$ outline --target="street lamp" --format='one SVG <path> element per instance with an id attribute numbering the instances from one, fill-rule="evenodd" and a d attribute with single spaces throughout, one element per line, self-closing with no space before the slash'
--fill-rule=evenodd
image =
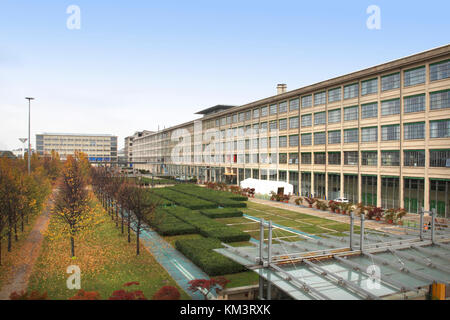
<path id="1" fill-rule="evenodd" d="M 33 99 L 35 98 L 29 97 L 24 98 L 28 100 L 29 108 L 28 126 L 28 172 L 29 176 L 31 172 L 31 148 L 30 131 L 30 116 L 31 104 L 31 100 L 35 100 Z"/>

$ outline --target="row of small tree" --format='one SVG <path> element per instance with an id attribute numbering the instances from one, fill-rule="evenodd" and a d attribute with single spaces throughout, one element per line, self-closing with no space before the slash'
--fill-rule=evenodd
<path id="1" fill-rule="evenodd" d="M 143 230 L 147 226 L 142 223 L 156 218 L 155 212 L 156 208 L 159 204 L 156 197 L 152 194 L 151 190 L 145 188 L 142 184 L 136 183 L 136 179 L 130 179 L 119 173 L 114 171 L 110 168 L 104 167 L 93 167 L 91 171 L 92 183 L 94 190 L 111 219 L 115 221 L 117 228 L 120 222 L 121 233 L 124 234 L 124 223 L 127 227 L 127 236 L 128 242 L 131 242 L 131 229 L 136 233 L 136 254 L 140 255 L 140 237 Z"/>
<path id="2" fill-rule="evenodd" d="M 7 251 L 11 252 L 13 248 L 13 243 L 19 239 L 19 233 L 24 233 L 24 226 L 29 222 L 29 217 L 41 211 L 52 189 L 52 184 L 56 181 L 61 167 L 59 158 L 57 154 L 53 153 L 50 157 L 40 158 L 34 154 L 30 160 L 31 164 L 31 171 L 28 175 L 27 162 L 27 156 L 23 159 L 11 159 L 4 157 L 0 157 L 0 266 L 2 263 L 2 247 L 3 239 L 7 239 Z"/>

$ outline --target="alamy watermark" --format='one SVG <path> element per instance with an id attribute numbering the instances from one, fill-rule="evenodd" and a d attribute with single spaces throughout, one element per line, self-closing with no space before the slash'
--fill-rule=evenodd
<path id="1" fill-rule="evenodd" d="M 380 30 L 381 28 L 381 10 L 379 6 L 375 5 L 371 5 L 367 7 L 366 12 L 366 13 L 370 15 L 367 19 L 366 24 L 367 28 L 370 30 Z"/>
<path id="2" fill-rule="evenodd" d="M 71 265 L 66 269 L 67 274 L 71 274 L 70 275 L 66 282 L 67 288 L 70 290 L 80 290 L 81 288 L 81 269 L 76 265 Z"/>
<path id="3" fill-rule="evenodd" d="M 67 19 L 66 21 L 66 25 L 69 30 L 77 30 L 81 29 L 81 10 L 79 6 L 77 5 L 69 5 L 66 10 L 66 13 L 70 15 Z"/>

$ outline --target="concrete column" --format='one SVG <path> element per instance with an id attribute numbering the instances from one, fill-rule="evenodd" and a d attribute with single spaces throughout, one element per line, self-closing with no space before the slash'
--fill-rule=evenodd
<path id="1" fill-rule="evenodd" d="M 328 174 L 329 173 L 325 172 L 325 196 L 327 200 L 331 200 L 329 199 L 328 198 Z"/>
<path id="2" fill-rule="evenodd" d="M 381 175 L 377 175 L 377 207 L 381 207 L 381 198 L 382 192 L 381 194 L 382 186 L 381 179 Z"/>
<path id="3" fill-rule="evenodd" d="M 311 171 L 311 188 L 310 193 L 315 195 L 314 186 L 314 171 Z"/>
<path id="4" fill-rule="evenodd" d="M 399 198 L 400 196 L 399 201 L 400 207 L 402 208 L 406 207 L 404 205 L 404 180 L 402 175 L 400 175 L 399 178 Z"/>
<path id="5" fill-rule="evenodd" d="M 362 192 L 361 187 L 362 185 L 361 180 L 362 182 L 361 175 L 362 174 L 358 173 L 358 198 L 358 202 L 361 202 L 362 198 Z M 359 160 L 360 162 L 360 159 Z"/>
<path id="6" fill-rule="evenodd" d="M 429 211 L 430 209 L 430 182 L 426 174 L 424 181 L 424 209 L 425 211 Z"/>
<path id="7" fill-rule="evenodd" d="M 340 177 L 340 196 L 341 198 L 344 197 L 344 176 L 341 172 Z"/>

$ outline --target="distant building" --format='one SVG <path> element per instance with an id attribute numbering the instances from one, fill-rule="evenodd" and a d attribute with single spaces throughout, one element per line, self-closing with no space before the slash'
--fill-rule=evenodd
<path id="1" fill-rule="evenodd" d="M 128 166 L 133 167 L 133 163 L 135 163 L 137 158 L 135 157 L 138 156 L 138 161 L 143 162 L 141 151 L 142 151 L 142 148 L 133 149 L 134 142 L 137 138 L 139 141 L 142 137 L 150 135 L 154 133 L 153 131 L 149 131 L 145 130 L 143 131 L 139 131 L 135 132 L 132 136 L 129 136 L 124 139 L 125 145 L 124 149 L 126 160 Z M 135 155 L 134 151 L 136 151 Z"/>
<path id="2" fill-rule="evenodd" d="M 36 148 L 39 155 L 42 156 L 49 155 L 53 151 L 57 152 L 62 160 L 66 160 L 68 155 L 74 155 L 76 150 L 88 154 L 88 160 L 92 163 L 112 163 L 116 164 L 118 160 L 117 151 L 117 137 L 109 134 L 79 134 L 57 133 L 43 133 L 36 135 Z"/>

